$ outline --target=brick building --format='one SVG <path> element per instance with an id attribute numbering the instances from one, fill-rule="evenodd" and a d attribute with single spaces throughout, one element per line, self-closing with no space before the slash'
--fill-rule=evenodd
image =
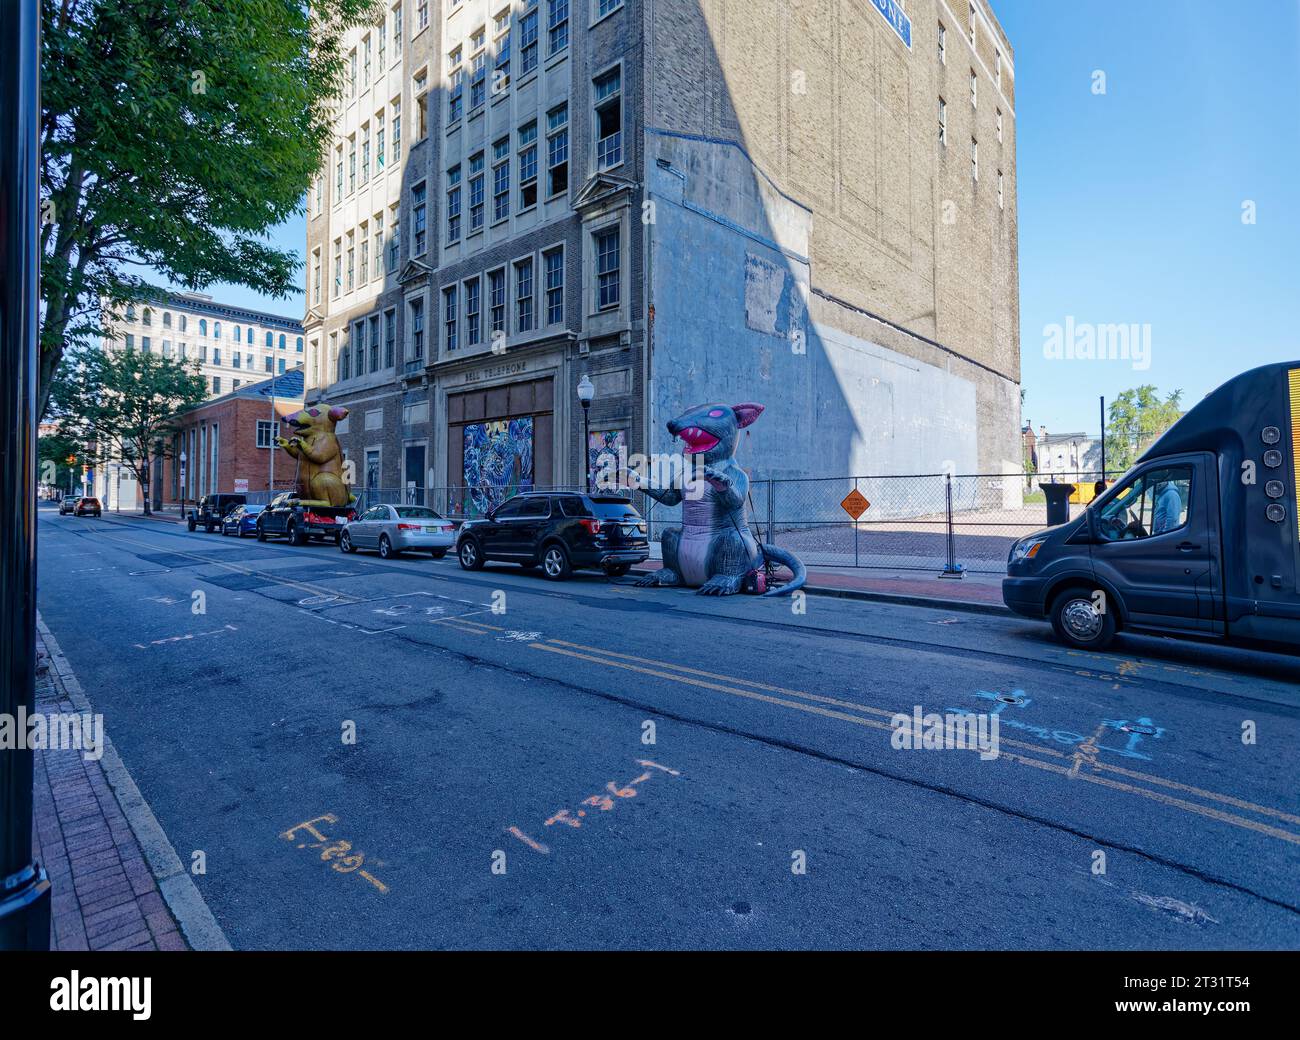
<path id="1" fill-rule="evenodd" d="M 153 510 L 178 508 L 183 494 L 189 504 L 206 494 L 218 492 L 268 492 L 274 466 L 274 490 L 292 489 L 295 477 L 294 461 L 273 445 L 285 418 L 302 407 L 304 396 L 303 368 L 298 367 L 266 380 L 245 385 L 185 412 L 170 447 L 171 458 L 155 461 L 151 486 Z M 143 507 L 137 482 L 126 468 L 110 462 L 103 475 L 105 509 L 135 510 Z M 182 488 L 180 454 L 185 453 L 185 480 Z"/>
<path id="2" fill-rule="evenodd" d="M 702 400 L 759 401 L 769 409 L 742 446 L 741 461 L 756 478 L 860 473 L 1020 471 L 1019 352 L 1013 49 L 988 6 L 968 0 L 398 0 L 348 37 L 336 137 L 307 198 L 307 398 L 351 407 L 339 438 L 369 485 L 388 488 L 579 483 L 595 449 L 625 444 L 630 452 L 672 451 L 663 423 Z M 596 385 L 586 446 L 575 386 L 585 374 Z"/>

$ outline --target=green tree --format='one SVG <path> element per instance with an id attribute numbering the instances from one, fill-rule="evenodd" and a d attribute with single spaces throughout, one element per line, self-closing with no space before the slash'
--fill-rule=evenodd
<path id="1" fill-rule="evenodd" d="M 77 439 L 59 428 L 54 432 L 38 438 L 39 479 L 42 484 L 51 484 L 66 492 L 70 486 L 69 477 L 74 484 L 80 477 L 86 456 L 85 446 Z M 71 457 L 76 459 L 71 465 L 66 461 Z"/>
<path id="2" fill-rule="evenodd" d="M 330 101 L 343 83 L 342 33 L 375 13 L 374 0 L 313 0 L 310 6 L 298 0 L 42 0 L 41 241 L 42 245 L 39 410 L 44 415 L 64 351 L 107 334 L 112 317 L 101 312 L 101 301 L 117 305 L 157 294 L 139 270 L 197 290 L 215 282 L 238 283 L 283 298 L 296 288 L 298 257 L 267 245 L 264 234 L 298 210 L 330 138 Z"/>
<path id="3" fill-rule="evenodd" d="M 126 351 L 106 352 L 93 347 L 75 350 L 61 372 L 53 390 L 52 407 L 66 436 L 83 445 L 85 464 L 98 467 L 115 460 L 127 466 L 140 484 L 146 515 L 151 512 L 150 482 L 155 461 L 173 456 L 172 438 L 178 429 L 179 413 L 207 399 L 207 386 L 195 362 L 179 362 L 150 353 Z"/>
<path id="4" fill-rule="evenodd" d="M 1155 386 L 1149 384 L 1125 391 L 1109 404 L 1107 428 L 1105 432 L 1106 468 L 1108 473 L 1117 474 L 1126 472 L 1149 446 L 1181 417 L 1181 390 L 1176 390 L 1161 398 Z"/>

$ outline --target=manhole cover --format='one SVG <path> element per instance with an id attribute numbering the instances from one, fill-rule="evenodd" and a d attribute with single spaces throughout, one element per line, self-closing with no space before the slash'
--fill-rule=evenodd
<path id="1" fill-rule="evenodd" d="M 1148 725 L 1136 724 L 1126 724 L 1120 727 L 1122 731 L 1142 735 L 1154 735 L 1157 731 L 1156 727 Z"/>
<path id="2" fill-rule="evenodd" d="M 998 693 L 995 699 L 1003 703 L 1020 706 L 1026 704 L 1026 700 L 1023 695 L 1016 694 Z"/>

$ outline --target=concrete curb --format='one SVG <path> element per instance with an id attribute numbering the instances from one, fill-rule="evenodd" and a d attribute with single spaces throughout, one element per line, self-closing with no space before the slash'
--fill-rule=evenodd
<path id="1" fill-rule="evenodd" d="M 200 951 L 229 951 L 232 947 L 193 882 L 161 826 L 130 775 L 110 738 L 105 734 L 103 756 L 100 763 L 106 778 L 142 850 L 162 896 L 191 948 Z M 50 653 L 50 661 L 74 706 L 81 712 L 93 713 L 93 708 L 56 639 L 38 613 L 38 629 Z"/>
<path id="2" fill-rule="evenodd" d="M 823 586 L 806 585 L 803 590 L 812 595 L 820 595 L 829 597 L 890 604 L 1004 617 L 1013 617 L 1012 612 L 1004 606 L 996 604 L 894 593 L 879 592 L 856 589 L 845 589 Z M 628 573 L 633 574 L 652 573 L 655 568 L 634 568 Z"/>

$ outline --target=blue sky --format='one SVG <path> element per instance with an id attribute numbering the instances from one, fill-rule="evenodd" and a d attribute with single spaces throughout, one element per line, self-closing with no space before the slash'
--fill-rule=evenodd
<path id="1" fill-rule="evenodd" d="M 1297 0 L 1137 0 L 994 0 L 993 5 L 1016 50 L 1022 369 L 1027 394 L 1024 417 L 1057 432 L 1098 429 L 1098 399 L 1149 381 L 1165 392 L 1180 388 L 1191 405 L 1226 379 L 1257 364 L 1300 358 L 1300 208 L 1296 178 L 1300 165 L 1300 4 Z M 1137 371 L 1130 362 L 1045 358 L 1045 327 L 1075 325 L 1150 325 L 1150 368 Z M 236 286 L 217 286 L 206 290 L 221 300 L 294 316 L 303 314 L 303 295 L 273 301 Z M 275 231 L 274 242 L 303 254 L 304 220 L 298 216 Z M 1256 224 L 1242 223 L 1243 203 L 1255 203 Z M 1093 94 L 1093 74 L 1106 73 L 1105 95 Z"/>

